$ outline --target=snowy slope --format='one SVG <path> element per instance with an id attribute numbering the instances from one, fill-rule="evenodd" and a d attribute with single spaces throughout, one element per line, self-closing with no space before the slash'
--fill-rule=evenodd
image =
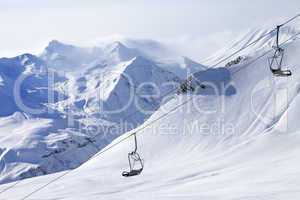
<path id="1" fill-rule="evenodd" d="M 127 152 L 133 150 L 133 139 L 124 141 L 75 170 L 26 180 L 18 183 L 13 187 L 0 194 L 2 199 L 21 199 L 25 196 L 29 199 L 156 199 L 176 199 L 241 200 L 298 199 L 300 195 L 299 187 L 300 181 L 299 155 L 300 131 L 298 123 L 299 105 L 299 77 L 298 71 L 299 65 L 300 43 L 299 39 L 286 45 L 287 51 L 287 58 L 285 62 L 295 74 L 288 78 L 274 78 L 268 69 L 266 56 L 256 61 L 257 57 L 265 52 L 263 48 L 251 54 L 245 62 L 226 68 L 211 69 L 194 75 L 198 80 L 206 84 L 207 88 L 200 88 L 195 94 L 184 94 L 176 96 L 151 116 L 142 126 L 137 128 L 138 134 L 138 149 L 145 163 L 145 168 L 140 176 L 125 178 L 121 176 L 122 171 L 128 169 L 127 158 Z M 219 90 L 223 84 L 230 85 L 229 89 L 217 94 L 212 93 L 212 88 L 206 81 L 216 83 Z M 158 123 L 152 124 L 152 122 L 186 100 L 190 100 L 185 105 L 174 111 Z M 130 135 L 133 131 L 125 134 L 113 141 L 112 146 Z M 14 184 L 0 186 L 1 191 Z M 32 196 L 27 196 L 35 191 Z"/>
<path id="2" fill-rule="evenodd" d="M 27 107 L 38 109 L 46 109 L 44 104 L 48 101 L 47 94 L 51 92 L 53 93 L 53 101 L 54 103 L 58 94 L 57 91 L 52 90 L 52 87 L 49 87 L 49 74 L 48 70 L 45 66 L 44 61 L 33 55 L 29 54 L 25 54 L 20 56 L 12 58 L 4 58 L 0 59 L 0 75 L 2 79 L 0 89 L 1 98 L 0 102 L 2 106 L 0 110 L 0 116 L 7 116 L 12 114 L 15 112 L 20 111 L 20 105 L 17 105 L 18 102 L 22 104 Z M 65 79 L 54 72 L 50 74 L 52 74 L 53 80 L 60 82 Z M 19 96 L 13 94 L 15 90 L 18 90 Z"/>
<path id="3" fill-rule="evenodd" d="M 275 45 L 276 31 L 273 31 L 272 34 L 268 35 L 267 34 L 270 32 L 271 29 L 273 28 L 263 29 L 262 27 L 261 29 L 252 29 L 243 34 L 242 34 L 236 39 L 230 42 L 230 45 L 221 49 L 214 54 L 201 62 L 206 65 L 209 66 L 219 62 L 222 60 L 222 58 L 229 56 L 235 52 L 240 49 L 243 48 L 249 44 L 255 42 L 257 40 L 262 37 L 262 36 L 263 38 L 260 41 L 252 45 L 251 45 L 251 48 L 248 48 L 238 54 L 235 57 L 238 57 L 238 56 L 251 56 L 251 54 L 255 53 L 256 51 L 269 49 L 272 48 Z M 279 42 L 282 42 L 288 39 L 290 35 L 292 35 L 297 33 L 299 33 L 299 28 L 296 28 L 294 26 L 286 26 L 281 28 L 281 30 L 280 30 L 280 41 Z M 222 63 L 224 65 L 230 61 L 227 60 Z M 263 36 L 267 35 L 266 37 L 263 37 Z"/>

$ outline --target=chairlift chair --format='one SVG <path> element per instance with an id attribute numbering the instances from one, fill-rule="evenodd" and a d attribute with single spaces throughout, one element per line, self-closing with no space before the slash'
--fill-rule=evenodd
<path id="1" fill-rule="evenodd" d="M 280 29 L 282 25 L 278 25 L 276 29 L 277 29 L 276 45 L 274 48 L 274 55 L 268 59 L 269 63 L 269 67 L 274 76 L 283 77 L 287 77 L 292 75 L 292 72 L 289 70 L 282 70 L 282 66 L 284 55 L 284 49 L 280 47 L 279 42 L 279 37 Z"/>
<path id="2" fill-rule="evenodd" d="M 127 177 L 139 175 L 142 171 L 144 166 L 143 167 L 143 162 L 140 156 L 137 152 L 137 142 L 136 133 L 134 133 L 135 148 L 133 152 L 128 153 L 129 171 L 124 171 L 122 174 L 122 176 Z M 137 163 L 139 164 L 139 168 L 135 168 L 135 164 Z"/>

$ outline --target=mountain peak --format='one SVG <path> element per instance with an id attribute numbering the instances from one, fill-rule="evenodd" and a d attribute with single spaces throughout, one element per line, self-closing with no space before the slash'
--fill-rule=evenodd
<path id="1" fill-rule="evenodd" d="M 51 40 L 49 43 L 49 46 L 56 45 L 58 45 L 63 44 L 57 40 L 53 39 L 55 40 Z"/>
<path id="2" fill-rule="evenodd" d="M 61 42 L 57 40 L 52 40 L 52 42 L 51 40 L 46 48 L 46 51 L 51 51 L 49 52 L 56 51 L 64 51 L 69 50 L 75 48 L 73 45 L 66 44 Z"/>
<path id="3" fill-rule="evenodd" d="M 109 44 L 106 48 L 108 53 L 113 60 L 118 62 L 121 61 L 128 61 L 138 56 L 140 54 L 134 49 L 129 48 L 122 43 L 118 41 L 116 41 L 111 44 Z"/>
<path id="4" fill-rule="evenodd" d="M 109 51 L 109 52 L 118 51 L 124 51 L 129 49 L 129 48 L 119 41 L 114 41 L 113 43 L 109 44 L 107 48 Z"/>

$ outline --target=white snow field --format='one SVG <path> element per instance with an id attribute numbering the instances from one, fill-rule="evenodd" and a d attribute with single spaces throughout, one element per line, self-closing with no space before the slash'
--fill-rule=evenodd
<path id="1" fill-rule="evenodd" d="M 292 77 L 274 77 L 269 70 L 267 58 L 271 53 L 259 59 L 256 59 L 271 48 L 255 49 L 244 56 L 248 57 L 237 65 L 233 65 L 228 68 L 216 68 L 198 73 L 194 76 L 206 86 L 194 93 L 175 95 L 173 99 L 159 109 L 142 125 L 116 139 L 100 153 L 76 169 L 58 173 L 29 179 L 0 186 L 0 199 L 79 200 L 91 199 L 98 200 L 148 199 L 239 200 L 289 200 L 300 199 L 300 128 L 299 119 L 300 95 L 299 74 L 300 56 L 300 42 L 298 38 L 285 43 L 286 53 L 285 66 L 289 66 L 293 73 Z M 140 175 L 127 178 L 121 176 L 122 171 L 128 169 L 127 153 L 133 150 L 134 146 L 133 137 L 129 136 L 136 131 L 138 142 L 138 150 L 144 162 L 144 169 Z M 226 88 L 224 91 L 216 94 L 207 82 L 213 82 L 217 89 Z M 156 122 L 161 116 L 165 117 Z"/>

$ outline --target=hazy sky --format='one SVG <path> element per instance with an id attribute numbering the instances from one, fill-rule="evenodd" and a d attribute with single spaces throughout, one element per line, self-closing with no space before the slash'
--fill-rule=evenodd
<path id="1" fill-rule="evenodd" d="M 55 39 L 81 45 L 95 44 L 98 40 L 114 35 L 121 35 L 133 38 L 145 38 L 158 39 L 174 45 L 182 50 L 187 55 L 196 59 L 207 55 L 223 45 L 238 33 L 250 28 L 278 22 L 300 13 L 300 0 L 175 0 L 80 0 L 0 0 L 0 57 L 16 55 L 25 52 L 37 53 L 41 51 L 51 39 Z"/>

